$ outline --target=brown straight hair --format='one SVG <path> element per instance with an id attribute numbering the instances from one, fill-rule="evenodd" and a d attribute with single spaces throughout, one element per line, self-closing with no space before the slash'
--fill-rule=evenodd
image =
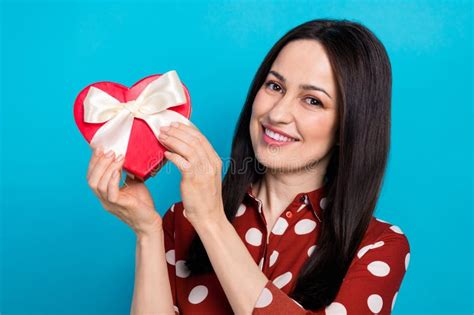
<path id="1" fill-rule="evenodd" d="M 371 220 L 380 192 L 388 158 L 390 143 L 392 75 L 390 61 L 383 45 L 372 32 L 360 23 L 346 20 L 316 19 L 300 25 L 290 30 L 271 48 L 258 69 L 252 82 L 235 130 L 232 144 L 230 165 L 223 179 L 222 195 L 226 217 L 232 222 L 250 184 L 261 179 L 265 167 L 257 161 L 252 146 L 249 129 L 252 106 L 257 92 L 262 85 L 275 59 L 283 47 L 291 41 L 302 39 L 316 40 L 323 45 L 329 58 L 335 76 L 338 96 L 338 111 L 339 129 L 337 134 L 339 145 L 335 147 L 328 165 L 325 176 L 327 191 L 327 203 L 318 241 L 318 248 L 307 260 L 300 270 L 294 287 L 290 295 L 306 309 L 317 310 L 330 304 L 335 298 L 350 264 Z M 214 271 L 199 236 L 196 233 L 188 252 L 186 263 L 192 274 L 200 274 Z"/>

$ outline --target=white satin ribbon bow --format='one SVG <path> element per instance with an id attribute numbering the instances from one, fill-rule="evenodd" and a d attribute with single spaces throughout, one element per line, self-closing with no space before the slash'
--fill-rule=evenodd
<path id="1" fill-rule="evenodd" d="M 180 105 L 186 102 L 186 96 L 176 71 L 172 70 L 162 75 L 158 78 L 147 85 L 136 100 L 126 102 L 122 103 L 110 95 L 103 91 L 92 86 L 89 90 L 84 102 L 84 121 L 88 123 L 101 123 L 107 121 L 94 135 L 90 143 L 92 147 L 102 146 L 105 151 L 112 149 L 118 157 L 121 153 L 125 156 L 130 138 L 131 130 L 134 118 L 140 118 L 144 120 L 152 130 L 157 139 L 160 133 L 159 128 L 163 126 L 167 126 L 176 121 L 188 125 L 195 126 L 186 117 L 168 108 Z"/>

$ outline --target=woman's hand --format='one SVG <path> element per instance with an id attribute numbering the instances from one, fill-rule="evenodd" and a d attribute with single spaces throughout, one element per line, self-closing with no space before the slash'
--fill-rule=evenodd
<path id="1" fill-rule="evenodd" d="M 199 224 L 204 224 L 218 220 L 225 216 L 222 199 L 222 183 L 221 179 L 222 161 L 208 141 L 196 127 L 174 122 L 168 127 L 164 127 L 160 128 L 160 133 L 159 140 L 169 151 L 165 151 L 165 157 L 170 161 L 177 166 L 182 175 L 181 186 L 181 194 L 185 216 L 192 225 Z"/>
<path id="2" fill-rule="evenodd" d="M 87 180 L 89 185 L 98 198 L 105 209 L 113 214 L 123 221 L 134 230 L 138 237 L 151 235 L 151 234 L 162 231 L 162 220 L 158 212 L 156 212 L 152 197 L 147 187 L 143 182 L 126 177 L 126 185 L 120 188 L 121 170 L 125 158 L 119 156 L 116 159 L 113 151 L 109 151 L 109 154 L 105 154 L 98 148 L 94 148 L 87 172 Z"/>

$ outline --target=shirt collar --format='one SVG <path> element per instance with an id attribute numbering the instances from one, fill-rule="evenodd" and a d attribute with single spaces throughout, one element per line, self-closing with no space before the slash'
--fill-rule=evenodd
<path id="1" fill-rule="evenodd" d="M 303 192 L 298 193 L 292 200 L 291 204 L 295 204 L 300 205 L 306 204 L 306 208 L 311 210 L 315 215 L 320 222 L 322 221 L 323 217 L 323 211 L 325 207 L 327 202 L 326 198 L 327 190 L 327 184 L 324 184 L 323 186 L 314 190 Z M 252 190 L 252 183 L 250 183 L 247 189 L 245 199 L 249 200 L 259 209 L 261 201 L 253 195 Z"/>

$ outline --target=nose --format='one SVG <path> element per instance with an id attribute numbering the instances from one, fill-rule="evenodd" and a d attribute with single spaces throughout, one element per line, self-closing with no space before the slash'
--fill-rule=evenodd
<path id="1" fill-rule="evenodd" d="M 293 119 L 293 110 L 294 108 L 291 100 L 289 94 L 285 94 L 285 95 L 275 102 L 274 106 L 271 109 L 268 114 L 268 116 L 270 123 L 275 125 L 285 123 L 290 123 Z"/>

